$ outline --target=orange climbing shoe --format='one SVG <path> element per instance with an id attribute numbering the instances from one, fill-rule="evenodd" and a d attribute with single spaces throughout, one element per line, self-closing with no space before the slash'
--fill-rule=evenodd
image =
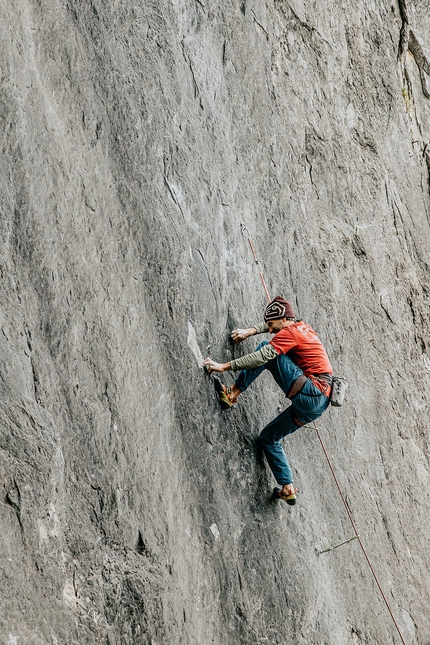
<path id="1" fill-rule="evenodd" d="M 273 491 L 273 498 L 274 500 L 279 499 L 284 501 L 288 504 L 291 505 L 295 505 L 296 503 L 296 498 L 295 494 L 285 495 L 282 494 L 282 489 L 275 487 Z"/>
<path id="2" fill-rule="evenodd" d="M 231 389 L 222 384 L 217 376 L 212 376 L 214 382 L 214 386 L 216 394 L 222 410 L 227 410 L 233 408 L 234 403 L 230 401 L 228 394 Z"/>

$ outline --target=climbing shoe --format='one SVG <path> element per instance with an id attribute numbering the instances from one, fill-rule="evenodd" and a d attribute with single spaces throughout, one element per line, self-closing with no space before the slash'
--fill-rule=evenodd
<path id="1" fill-rule="evenodd" d="M 285 495 L 282 494 L 282 489 L 275 487 L 273 491 L 273 499 L 275 500 L 279 499 L 284 501 L 288 504 L 291 505 L 295 505 L 296 503 L 296 498 L 295 494 Z"/>
<path id="2" fill-rule="evenodd" d="M 222 410 L 227 410 L 233 408 L 233 403 L 229 400 L 228 395 L 228 390 L 231 389 L 223 385 L 217 376 L 212 376 L 214 382 L 214 386 L 216 394 Z"/>

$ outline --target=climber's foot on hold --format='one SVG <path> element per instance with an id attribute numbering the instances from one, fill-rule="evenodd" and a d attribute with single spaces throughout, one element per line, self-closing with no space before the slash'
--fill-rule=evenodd
<path id="1" fill-rule="evenodd" d="M 282 489 L 276 487 L 273 491 L 273 499 L 277 499 L 285 501 L 288 505 L 296 505 L 296 494 L 299 490 L 292 485 L 294 484 L 287 484 L 282 487 Z"/>
<path id="2" fill-rule="evenodd" d="M 214 383 L 215 390 L 221 407 L 224 410 L 232 409 L 230 408 L 236 403 L 239 396 L 240 392 L 236 393 L 234 386 L 232 388 L 228 387 L 221 383 L 221 382 L 217 376 L 212 376 Z"/>

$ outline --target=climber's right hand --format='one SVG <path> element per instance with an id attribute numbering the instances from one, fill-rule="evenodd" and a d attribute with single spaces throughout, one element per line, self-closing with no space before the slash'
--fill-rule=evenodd
<path id="1" fill-rule="evenodd" d="M 236 343 L 242 342 L 244 340 L 250 336 L 256 333 L 256 329 L 254 328 L 250 328 L 246 329 L 236 329 L 232 331 L 231 336 L 232 340 Z"/>

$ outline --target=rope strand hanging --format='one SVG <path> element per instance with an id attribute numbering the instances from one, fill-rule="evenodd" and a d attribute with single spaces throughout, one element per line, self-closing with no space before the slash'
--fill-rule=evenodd
<path id="1" fill-rule="evenodd" d="M 406 643 L 391 608 L 383 589 L 372 564 L 359 534 L 353 517 L 339 483 L 330 459 L 323 441 L 318 428 L 317 427 L 314 421 L 314 426 L 331 471 L 340 495 L 355 533 L 355 537 L 358 541 L 381 594 L 403 644 L 406 645 Z"/>
<path id="2" fill-rule="evenodd" d="M 244 236 L 248 241 L 253 255 L 256 267 L 258 272 L 269 303 L 272 302 L 263 276 L 263 271 L 256 254 L 255 248 L 252 242 L 251 237 L 249 230 L 244 223 L 241 223 L 241 231 Z"/>
<path id="3" fill-rule="evenodd" d="M 320 552 L 320 554 L 334 549 L 338 547 L 351 542 L 357 539 L 381 594 L 387 608 L 399 635 L 403 645 L 407 645 L 385 594 L 359 534 L 353 517 L 339 483 L 324 443 L 315 422 L 312 422 L 319 440 L 340 495 L 346 510 L 349 519 L 351 523 L 355 534 L 354 537 L 332 548 Z M 257 258 L 255 248 L 252 242 L 250 233 L 245 224 L 241 223 L 241 231 L 245 238 L 248 240 L 260 278 L 264 288 L 268 301 L 271 302 L 269 294 L 264 278 L 261 266 Z M 310 426 L 302 426 L 310 428 Z"/>

